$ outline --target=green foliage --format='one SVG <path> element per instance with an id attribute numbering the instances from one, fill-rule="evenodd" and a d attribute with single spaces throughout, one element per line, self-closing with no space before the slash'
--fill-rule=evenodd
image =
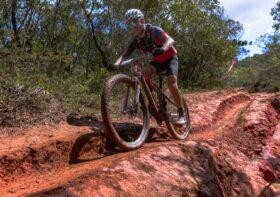
<path id="1" fill-rule="evenodd" d="M 232 72 L 227 85 L 231 87 L 241 87 L 239 86 L 247 87 L 251 92 L 264 91 L 280 91 L 280 34 L 279 30 L 280 18 L 280 2 L 278 2 L 275 7 L 271 9 L 271 15 L 273 16 L 274 24 L 273 26 L 276 31 L 272 34 L 266 34 L 261 36 L 257 41 L 257 42 L 262 49 L 264 53 L 260 55 L 255 55 L 252 57 L 248 57 L 239 62 L 233 72 Z"/>
<path id="2" fill-rule="evenodd" d="M 271 9 L 271 14 L 273 17 L 274 22 L 273 26 L 276 31 L 280 30 L 280 2 L 276 2 L 278 3 Z"/>
<path id="3" fill-rule="evenodd" d="M 167 31 L 174 35 L 176 42 L 177 40 L 176 48 L 178 49 L 180 62 L 180 73 L 179 78 L 184 79 L 181 84 L 186 87 L 194 86 L 204 86 L 206 78 L 212 80 L 213 82 L 217 80 L 215 73 L 219 72 L 219 67 L 224 63 L 222 62 L 227 61 L 236 55 L 238 50 L 237 43 L 232 41 L 238 37 L 238 33 L 242 28 L 239 23 L 229 19 L 224 19 L 223 14 L 223 9 L 219 5 L 217 1 L 173 1 L 175 2 L 172 6 L 171 18 L 174 18 L 170 27 Z"/>
<path id="4" fill-rule="evenodd" d="M 261 55 L 256 55 L 252 57 L 249 57 L 241 61 L 232 72 L 228 82 L 228 85 L 235 87 L 247 87 L 251 92 L 260 91 L 280 91 L 280 82 L 279 78 L 280 74 L 280 59 L 276 56 L 271 51 Z"/>
<path id="5" fill-rule="evenodd" d="M 227 87 L 254 87 L 258 90 L 265 90 L 274 91 L 280 88 L 280 70 L 279 1 L 271 11 L 274 21 L 275 34 L 271 35 L 266 35 L 259 39 L 265 53 L 244 59 L 237 64 L 226 83 L 220 79 L 226 71 L 222 66 L 238 55 L 246 54 L 245 46 L 250 43 L 239 39 L 243 32 L 242 24 L 224 16 L 224 10 L 220 5 L 218 0 L 134 0 L 97 1 L 83 0 L 64 0 L 42 1 L 7 0 L 0 2 L 0 113 L 4 110 L 20 111 L 29 110 L 30 114 L 44 111 L 50 114 L 71 113 L 71 112 L 92 113 L 99 112 L 100 95 L 105 81 L 111 74 L 106 69 L 123 51 L 133 36 L 123 22 L 124 13 L 131 8 L 139 8 L 144 12 L 146 22 L 163 28 L 176 42 L 175 46 L 178 52 L 179 62 L 179 79 L 180 87 L 193 90 L 216 89 Z M 16 118 L 6 116 L 5 121 L 11 119 L 20 120 Z"/>
<path id="6" fill-rule="evenodd" d="M 180 79 L 182 87 L 194 86 L 204 86 L 204 77 L 216 84 L 216 74 L 206 74 L 209 72 L 214 73 L 219 71 L 222 64 L 237 55 L 241 43 L 238 39 L 242 31 L 242 27 L 238 22 L 224 17 L 224 11 L 217 0 L 175 0 L 171 1 L 163 0 L 150 1 L 146 0 L 136 1 L 123 0 L 109 1 L 88 1 L 61 0 L 49 1 L 27 1 L 15 0 L 12 7 L 10 1 L 2 2 L 0 21 L 2 45 L 11 48 L 17 48 L 31 54 L 35 54 L 39 57 L 34 57 L 34 61 L 41 61 L 46 56 L 51 58 L 46 67 L 48 78 L 58 74 L 65 75 L 72 75 L 76 72 L 82 72 L 89 76 L 96 72 L 95 77 L 99 76 L 99 67 L 108 67 L 109 63 L 114 61 L 126 47 L 128 42 L 133 37 L 132 32 L 128 31 L 123 22 L 124 13 L 130 8 L 139 8 L 144 12 L 147 23 L 160 26 L 176 40 L 176 46 L 180 60 Z M 15 13 L 13 21 L 9 20 L 11 13 Z"/>
<path id="7" fill-rule="evenodd" d="M 12 88 L 18 86 L 22 87 L 26 90 L 24 98 L 22 101 L 27 105 L 34 106 L 42 106 L 45 110 L 48 106 L 44 104 L 50 102 L 50 99 L 54 99 L 58 102 L 62 103 L 63 107 L 62 111 L 67 111 L 68 113 L 80 111 L 86 113 L 92 113 L 99 109 L 100 98 L 98 97 L 103 87 L 104 80 L 109 76 L 109 72 L 103 67 L 96 69 L 96 72 L 91 72 L 87 78 L 78 65 L 76 71 L 70 74 L 67 70 L 72 63 L 73 60 L 67 56 L 55 55 L 52 53 L 45 52 L 43 57 L 41 53 L 35 54 L 35 53 L 27 55 L 23 52 L 19 51 L 15 51 L 11 52 L 5 49 L 6 50 L 0 50 L 0 55 L 5 55 L 0 62 L 0 93 L 0 101 L 7 104 L 7 101 L 13 101 L 14 96 L 7 91 Z M 40 90 L 44 91 L 49 99 L 46 100 L 46 97 L 34 97 L 32 93 L 35 90 Z M 12 105 L 16 108 L 18 107 L 14 101 Z"/>

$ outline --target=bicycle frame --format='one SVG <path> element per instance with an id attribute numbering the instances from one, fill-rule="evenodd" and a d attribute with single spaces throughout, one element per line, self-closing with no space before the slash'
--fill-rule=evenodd
<path id="1" fill-rule="evenodd" d="M 141 85 L 144 91 L 144 92 L 147 97 L 149 105 L 150 112 L 158 122 L 161 122 L 167 119 L 166 115 L 160 111 L 157 106 L 150 89 L 155 90 L 159 95 L 163 97 L 163 99 L 167 99 L 171 104 L 177 105 L 169 99 L 162 91 L 162 82 L 159 87 L 156 82 L 153 80 L 144 75 L 141 70 L 139 64 L 134 64 L 133 67 L 133 74 L 132 78 L 136 81 L 135 88 L 135 92 L 136 92 L 134 100 L 134 112 L 136 112 L 139 101 L 139 98 L 141 90 Z M 131 88 L 127 87 L 123 105 L 123 111 L 126 111 L 130 89 Z M 130 62 L 126 64 L 128 64 L 132 62 L 137 59 L 132 59 L 127 61 Z M 136 58 L 139 59 L 141 58 Z"/>
<path id="2" fill-rule="evenodd" d="M 163 116 L 158 110 L 156 106 L 156 104 L 153 97 L 147 82 L 146 78 L 142 75 L 140 79 L 143 89 L 147 97 L 149 104 L 150 109 L 150 113 L 155 117 L 158 122 L 160 122 L 164 121 L 166 117 Z M 161 90 L 157 85 L 152 79 L 148 79 L 151 87 L 157 91 L 161 92 Z"/>

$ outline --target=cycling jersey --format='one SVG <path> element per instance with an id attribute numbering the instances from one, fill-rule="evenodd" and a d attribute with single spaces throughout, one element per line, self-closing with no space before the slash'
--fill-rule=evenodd
<path id="1" fill-rule="evenodd" d="M 145 53 L 147 52 L 152 53 L 154 49 L 155 48 L 159 48 L 163 46 L 163 43 L 165 43 L 168 37 L 169 37 L 167 33 L 163 31 L 160 27 L 154 26 L 147 24 L 146 26 L 146 30 L 145 34 L 142 38 L 138 35 L 136 35 L 132 41 L 130 43 L 126 52 L 123 56 L 125 59 L 128 58 L 135 49 L 139 49 Z M 168 61 L 172 57 L 176 55 L 177 53 L 176 49 L 172 46 L 164 52 L 164 53 L 154 57 L 153 60 L 155 62 L 162 63 Z"/>

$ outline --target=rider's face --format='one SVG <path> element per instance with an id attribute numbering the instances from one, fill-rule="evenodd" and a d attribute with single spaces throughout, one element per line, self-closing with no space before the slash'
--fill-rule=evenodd
<path id="1" fill-rule="evenodd" d="M 141 34 L 143 30 L 144 29 L 143 24 L 140 23 L 140 21 L 133 21 L 129 23 L 128 26 L 129 28 L 133 30 L 133 32 L 137 35 Z"/>
<path id="2" fill-rule="evenodd" d="M 138 35 L 142 33 L 143 29 L 143 25 L 139 24 L 136 25 L 132 27 L 131 28 L 136 35 Z"/>

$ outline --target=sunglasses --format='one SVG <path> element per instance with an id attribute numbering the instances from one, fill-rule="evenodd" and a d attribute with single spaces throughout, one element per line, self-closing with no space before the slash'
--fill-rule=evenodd
<path id="1" fill-rule="evenodd" d="M 140 23 L 133 22 L 131 22 L 128 24 L 127 25 L 130 29 L 134 27 Z"/>
<path id="2" fill-rule="evenodd" d="M 140 20 L 139 19 L 137 20 L 137 19 L 132 21 L 128 23 L 127 22 L 127 26 L 130 28 L 132 28 L 139 24 L 140 24 Z"/>

